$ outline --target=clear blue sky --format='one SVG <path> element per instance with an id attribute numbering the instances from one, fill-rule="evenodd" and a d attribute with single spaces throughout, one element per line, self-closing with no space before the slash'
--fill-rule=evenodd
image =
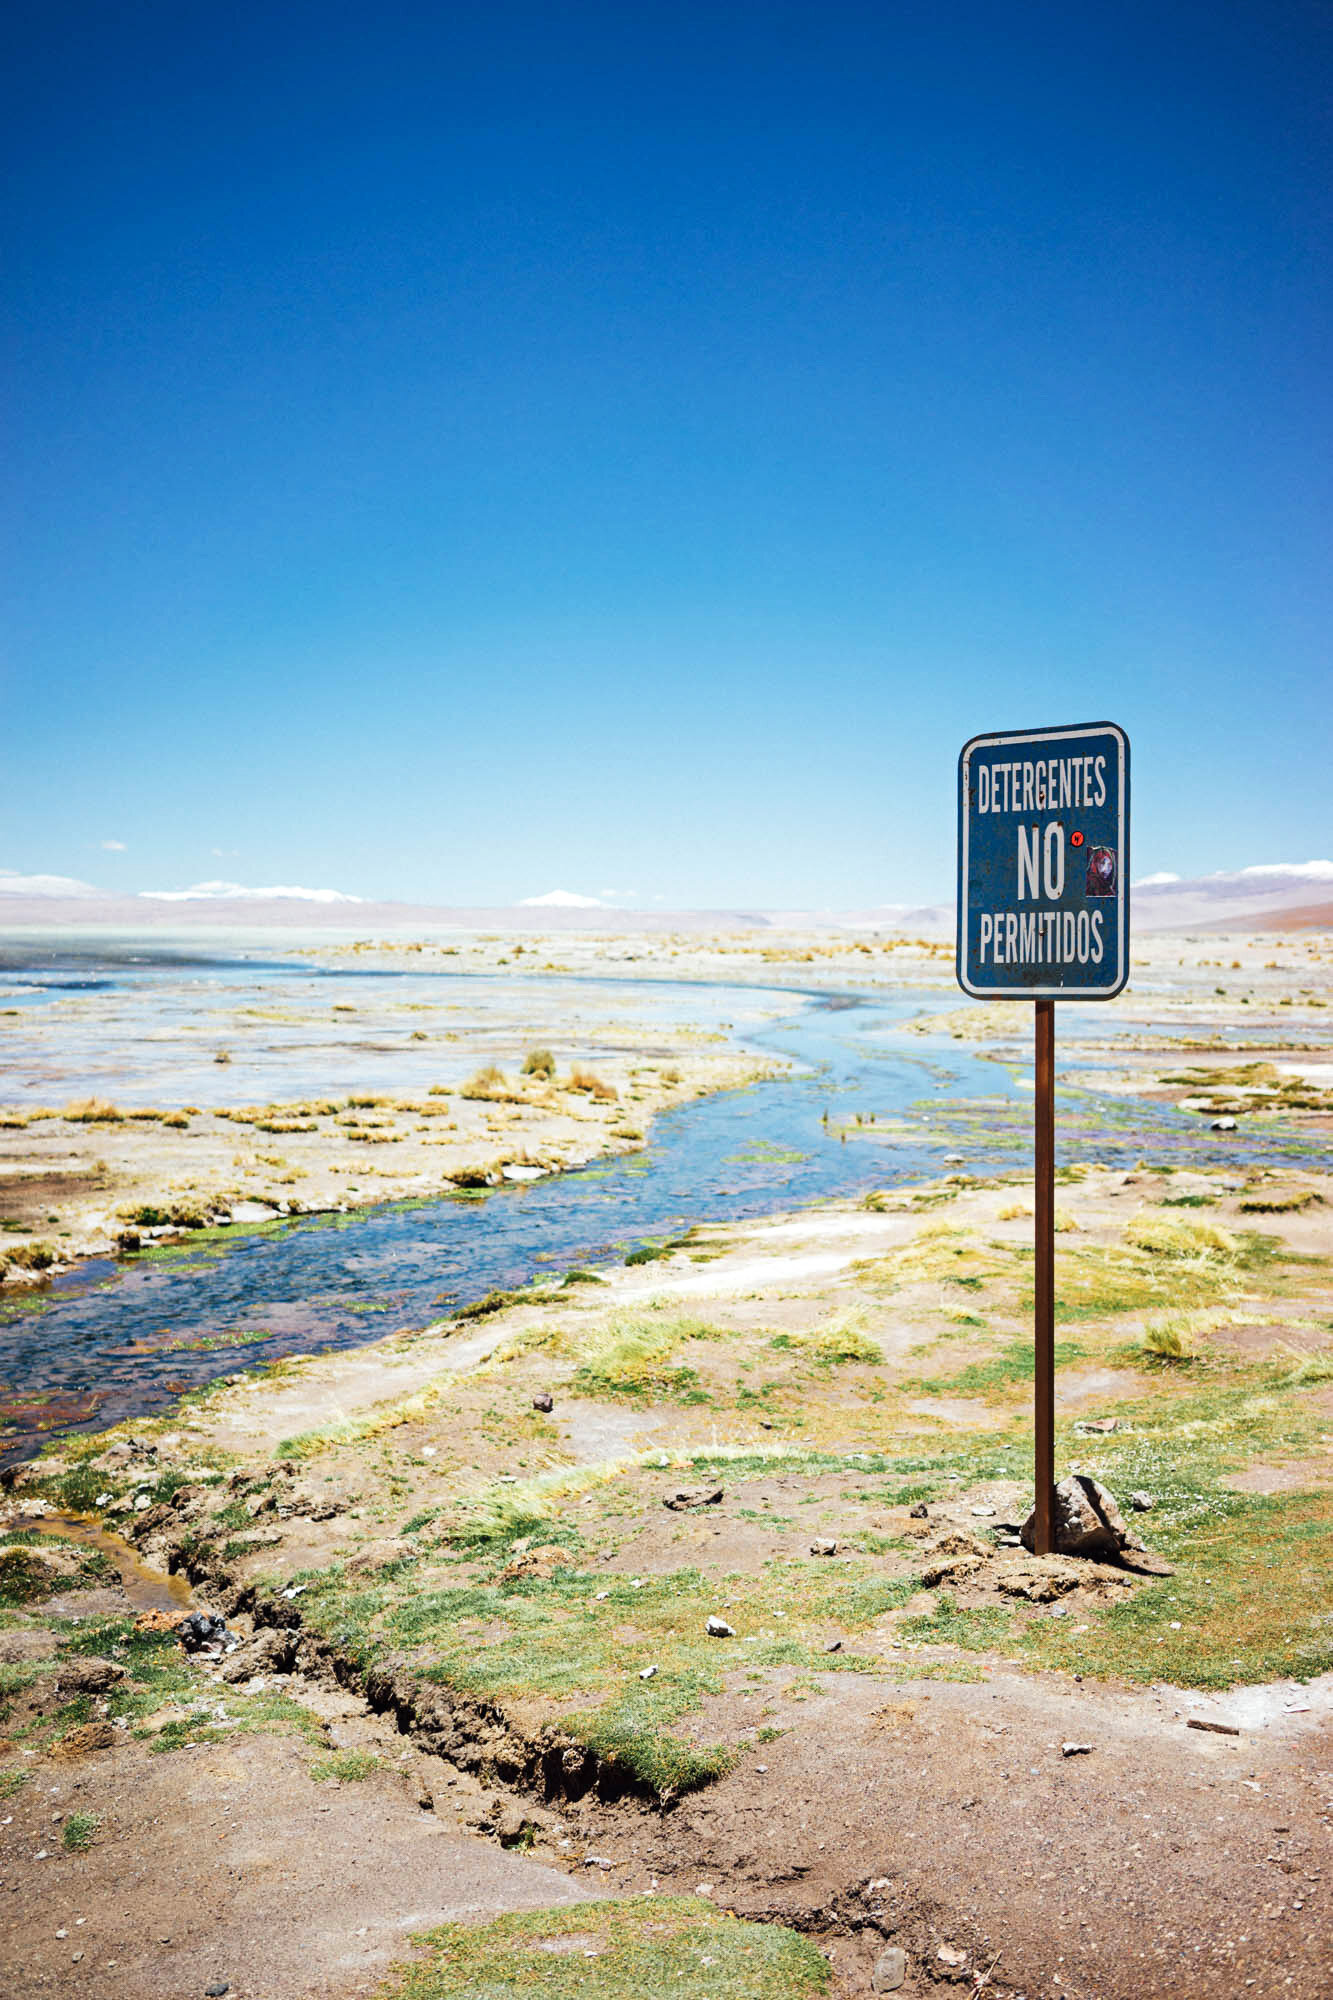
<path id="1" fill-rule="evenodd" d="M 853 905 L 952 893 L 954 757 L 974 730 L 1111 716 L 1135 747 L 1135 869 L 1190 873 L 1329 852 L 1331 10 L 1325 5 L 692 4 L 104 6 L 25 3 L 2 32 L 6 201 L 2 866 L 140 890 L 219 876 L 455 903 L 505 901 L 557 887 L 684 905 Z"/>

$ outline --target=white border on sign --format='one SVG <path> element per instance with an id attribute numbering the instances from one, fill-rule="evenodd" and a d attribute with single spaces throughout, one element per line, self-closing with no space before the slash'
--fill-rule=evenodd
<path id="1" fill-rule="evenodd" d="M 1094 1000 L 1115 997 L 1127 981 L 1128 926 L 1127 922 L 1128 850 L 1125 792 L 1129 742 L 1122 728 L 1110 722 L 1098 722 L 1046 730 L 998 732 L 969 739 L 959 756 L 961 838 L 960 842 L 959 917 L 956 975 L 960 988 L 975 998 Z M 981 988 L 968 984 L 969 848 L 970 815 L 967 790 L 972 752 L 1001 744 L 1059 742 L 1096 734 L 1111 734 L 1119 745 L 1117 814 L 1120 831 L 1120 851 L 1117 857 L 1117 959 L 1114 980 L 1105 986 L 989 986 Z"/>

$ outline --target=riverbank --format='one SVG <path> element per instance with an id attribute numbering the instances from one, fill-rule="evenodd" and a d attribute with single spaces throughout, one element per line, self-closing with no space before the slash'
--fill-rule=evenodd
<path id="1" fill-rule="evenodd" d="M 6 1631 L 14 1952 L 23 1976 L 72 1997 L 95 1965 L 109 2000 L 227 1985 L 242 2000 L 369 1994 L 404 1953 L 417 1963 L 415 1994 L 460 1995 L 490 1949 L 596 1951 L 603 1983 L 656 1933 L 695 1939 L 680 1992 L 712 1995 L 701 1959 L 741 1962 L 756 1933 L 727 1930 L 719 1909 L 818 1946 L 784 1990 L 863 1995 L 887 1950 L 905 1952 L 907 1994 L 987 1974 L 987 1990 L 1125 1999 L 1238 1990 L 1316 2000 L 1333 1942 L 1321 1867 L 1333 1677 L 1327 1535 L 1333 1520 L 1333 1340 L 1326 1313 L 1333 1180 L 1303 1168 L 1163 1172 L 1064 1168 L 1059 1191 L 1059 1470 L 1093 1473 L 1118 1495 L 1149 1551 L 1122 1563 L 1032 1560 L 1005 1531 L 1030 1501 L 1030 1217 L 1019 1177 L 960 1174 L 788 1216 L 701 1230 L 652 1260 L 565 1276 L 474 1316 L 217 1386 L 169 1417 L 63 1445 L 19 1477 L 10 1504 L 91 1507 L 228 1621 L 240 1645 L 211 1661 L 188 1660 L 168 1633 L 134 1626 L 90 1556 L 17 1539 Z M 469 1883 L 469 1920 L 527 1907 L 526 1930 L 447 1934 L 414 1953 L 408 1935 L 463 1914 L 448 1875 Z M 82 1847 L 52 1855 L 55 1812 L 95 1821 Z M 114 1678 L 82 1695 L 61 1675 L 104 1659 Z M 145 1899 L 137 1938 L 119 1918 L 131 1876 Z"/>

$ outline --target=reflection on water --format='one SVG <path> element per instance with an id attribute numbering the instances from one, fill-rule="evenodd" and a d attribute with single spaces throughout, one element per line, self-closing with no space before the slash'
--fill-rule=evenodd
<path id="1" fill-rule="evenodd" d="M 257 1361 L 360 1344 L 386 1333 L 423 1326 L 455 1305 L 554 1269 L 623 1257 L 629 1246 L 697 1222 L 738 1220 L 941 1174 L 954 1159 L 976 1174 L 1020 1166 L 1030 1157 L 1031 1095 L 1007 1068 L 948 1038 L 903 1034 L 903 1023 L 923 1009 L 920 991 L 884 999 L 812 997 L 789 1018 L 746 1035 L 747 1042 L 795 1060 L 797 1073 L 681 1106 L 659 1117 L 644 1151 L 475 1199 L 439 1198 L 396 1204 L 364 1215 L 308 1218 L 161 1259 L 145 1258 L 52 1290 L 44 1311 L 0 1307 L 0 1463 L 27 1456 L 44 1437 L 163 1408 L 182 1392 Z M 1219 1139 L 1170 1107 L 1060 1093 L 1059 1139 L 1065 1158 L 1127 1165 L 1142 1157 L 1220 1167 L 1284 1155 L 1282 1139 L 1246 1132 Z M 695 987 L 693 1004 L 712 1018 L 754 1019 L 754 991 Z M 957 1004 L 951 993 L 933 996 L 939 1006 Z"/>

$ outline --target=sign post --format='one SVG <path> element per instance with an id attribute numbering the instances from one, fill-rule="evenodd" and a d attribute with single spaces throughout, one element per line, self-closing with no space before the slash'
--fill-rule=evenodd
<path id="1" fill-rule="evenodd" d="M 1032 1000 L 1035 1004 L 1034 1205 L 1034 1552 L 1047 1555 L 1054 1550 L 1054 1004 L 1057 998 L 1110 999 L 1123 990 L 1129 970 L 1129 743 L 1122 729 L 1104 722 L 973 737 L 960 752 L 958 799 L 957 979 L 973 997 Z"/>

